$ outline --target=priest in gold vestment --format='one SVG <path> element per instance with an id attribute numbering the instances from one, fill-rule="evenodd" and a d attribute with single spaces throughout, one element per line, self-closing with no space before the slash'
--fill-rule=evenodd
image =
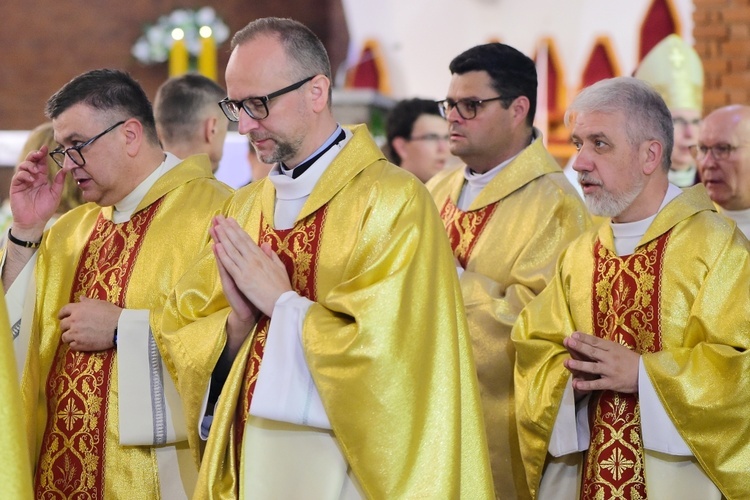
<path id="1" fill-rule="evenodd" d="M 0 455 L 3 464 L 0 468 L 0 482 L 3 495 L 8 498 L 23 500 L 32 499 L 32 485 L 26 438 L 23 428 L 22 407 L 13 352 L 11 331 L 4 299 L 0 303 L 0 351 L 0 425 L 4 431 L 0 434 Z"/>
<path id="2" fill-rule="evenodd" d="M 417 178 L 387 162 L 363 125 L 349 130 L 338 125 L 330 112 L 330 67 L 322 44 L 309 29 L 290 19 L 265 18 L 253 22 L 235 35 L 227 73 L 228 98 L 221 103 L 230 119 L 239 122 L 239 133 L 248 133 L 262 161 L 278 163 L 267 178 L 238 191 L 212 230 L 214 244 L 179 284 L 165 312 L 161 340 L 165 352 L 175 353 L 171 367 L 185 402 L 188 423 L 201 421 L 203 397 L 213 366 L 227 356 L 235 360 L 215 408 L 195 498 L 305 498 L 328 499 L 383 498 L 492 498 L 492 487 L 475 373 L 459 289 L 448 242 L 428 192 Z M 251 96 L 270 95 L 278 96 L 271 101 Z"/>
<path id="3" fill-rule="evenodd" d="M 46 147 L 29 154 L 12 180 L 10 197 L 14 215 L 2 273 L 10 294 L 26 298 L 29 314 L 20 322 L 29 335 L 15 340 L 29 343 L 21 386 L 24 399 L 30 452 L 35 468 L 34 488 L 36 498 L 190 498 L 197 478 L 197 464 L 188 447 L 181 403 L 152 336 L 159 326 L 162 306 L 179 276 L 206 244 L 211 217 L 218 212 L 232 191 L 213 177 L 207 155 L 198 155 L 182 161 L 160 149 L 150 104 L 140 85 L 127 74 L 116 70 L 96 70 L 77 76 L 51 97 L 46 106 L 60 147 L 51 153 L 61 170 L 51 183 L 46 179 Z M 57 207 L 65 175 L 73 175 L 87 203 L 65 214 L 45 233 L 44 226 Z M 24 288 L 35 290 L 30 299 Z"/>
<path id="4" fill-rule="evenodd" d="M 750 403 L 750 288 L 750 246 L 735 225 L 717 214 L 702 185 L 683 191 L 666 180 L 672 141 L 671 117 L 665 103 L 649 86 L 633 78 L 608 79 L 584 90 L 571 105 L 567 120 L 573 123 L 573 141 L 579 151 L 575 163 L 589 207 L 595 214 L 611 217 L 611 222 L 588 232 L 571 244 L 559 261 L 553 282 L 525 308 L 511 334 L 516 347 L 516 399 L 520 443 L 532 495 L 539 498 L 667 498 L 746 499 L 750 488 L 747 408 Z"/>
<path id="5" fill-rule="evenodd" d="M 451 152 L 465 162 L 467 166 L 436 176 L 428 185 L 439 209 L 456 258 L 479 381 L 496 493 L 500 499 L 528 498 L 523 465 L 518 446 L 513 404 L 513 372 L 515 353 L 510 338 L 510 330 L 523 307 L 546 286 L 553 273 L 556 260 L 564 248 L 589 226 L 589 217 L 584 204 L 544 146 L 540 132 L 532 127 L 536 97 L 536 68 L 531 60 L 511 47 L 499 43 L 475 47 L 456 57 L 449 68 L 453 74 L 447 99 L 441 103 L 451 131 Z"/>

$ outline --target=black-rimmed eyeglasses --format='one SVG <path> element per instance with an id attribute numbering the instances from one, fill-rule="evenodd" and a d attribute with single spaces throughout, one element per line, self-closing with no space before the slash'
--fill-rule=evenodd
<path id="1" fill-rule="evenodd" d="M 447 119 L 448 115 L 453 108 L 457 109 L 458 113 L 463 119 L 468 120 L 474 119 L 476 117 L 478 108 L 483 104 L 488 102 L 500 100 L 503 101 L 503 104 L 506 108 L 515 97 L 498 96 L 499 97 L 478 100 L 472 99 L 460 99 L 457 101 L 449 98 L 441 101 L 437 101 L 436 104 L 438 105 L 441 116 Z"/>
<path id="2" fill-rule="evenodd" d="M 252 118 L 256 120 L 263 120 L 269 116 L 268 102 L 272 99 L 295 90 L 314 78 L 318 75 L 314 75 L 265 96 L 253 97 L 249 97 L 239 101 L 225 98 L 218 103 L 224 113 L 229 120 L 233 122 L 238 122 L 240 118 L 240 113 L 242 108 Z"/>
<path id="3" fill-rule="evenodd" d="M 61 169 L 63 167 L 66 154 L 78 167 L 83 167 L 86 163 L 81 151 L 84 148 L 88 146 L 117 127 L 125 123 L 127 120 L 123 120 L 116 123 L 100 133 L 83 143 L 64 149 L 60 147 L 49 153 L 50 156 Z"/>

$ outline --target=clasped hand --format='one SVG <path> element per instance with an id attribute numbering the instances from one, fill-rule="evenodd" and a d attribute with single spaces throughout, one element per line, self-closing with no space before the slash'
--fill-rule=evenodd
<path id="1" fill-rule="evenodd" d="M 638 393 L 638 375 L 640 355 L 636 352 L 618 343 L 580 332 L 574 332 L 571 336 L 564 339 L 563 343 L 572 358 L 564 360 L 564 365 L 573 375 L 572 384 L 577 397 L 593 391 L 602 390 L 610 390 L 625 393 Z"/>
<path id="2" fill-rule="evenodd" d="M 67 304 L 59 311 L 58 316 L 62 333 L 62 341 L 68 344 L 72 351 L 101 351 L 114 347 L 113 341 L 114 331 L 117 326 L 122 309 L 115 305 L 105 301 L 82 296 L 80 302 Z"/>
<path id="3" fill-rule="evenodd" d="M 238 224 L 234 219 L 218 216 L 214 218 L 210 232 L 214 242 L 213 248 L 224 292 L 235 314 L 249 325 L 254 324 L 260 312 L 271 317 L 276 302 L 283 293 L 292 290 L 288 274 L 284 265 L 268 244 L 257 245 L 252 239 Z"/>

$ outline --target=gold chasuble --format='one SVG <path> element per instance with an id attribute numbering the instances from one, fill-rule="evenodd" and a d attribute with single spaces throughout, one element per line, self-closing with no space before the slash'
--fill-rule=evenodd
<path id="1" fill-rule="evenodd" d="M 26 439 L 23 429 L 22 405 L 12 343 L 12 335 L 4 298 L 0 302 L 0 426 L 3 430 L 0 434 L 0 490 L 3 498 L 26 500 L 32 498 L 32 481 Z"/>
<path id="2" fill-rule="evenodd" d="M 660 211 L 632 255 L 616 257 L 611 226 L 603 225 L 584 234 L 567 249 L 559 261 L 555 278 L 548 288 L 526 307 L 512 333 L 516 349 L 516 403 L 521 450 L 532 495 L 537 495 L 548 454 L 550 439 L 570 373 L 562 364 L 569 355 L 561 342 L 576 330 L 616 341 L 641 353 L 643 365 L 665 411 L 694 456 L 684 458 L 699 467 L 727 499 L 746 499 L 750 488 L 750 445 L 750 419 L 746 418 L 750 402 L 750 260 L 750 245 L 733 223 L 716 214 L 702 184 L 685 190 Z M 650 483 L 670 481 L 670 477 L 649 477 L 650 451 L 643 445 L 638 396 L 604 391 L 592 393 L 589 405 L 590 441 L 588 453 L 574 453 L 582 471 L 581 498 L 647 498 Z"/>
<path id="3" fill-rule="evenodd" d="M 269 242 L 286 265 L 295 291 L 314 301 L 305 316 L 300 339 L 304 354 L 341 455 L 367 498 L 493 498 L 492 485 L 474 365 L 452 256 L 439 216 L 423 185 L 414 177 L 386 161 L 364 126 L 360 126 L 324 171 L 290 230 L 274 230 L 275 186 L 267 179 L 237 191 L 228 207 L 227 216 L 235 218 L 254 240 Z M 191 395 L 195 387 L 206 389 L 213 368 L 226 342 L 225 324 L 228 313 L 214 257 L 208 248 L 193 270 L 181 280 L 165 310 L 162 336 L 163 352 L 176 353 L 178 360 L 170 364 L 183 396 L 192 439 L 196 440 L 203 396 Z M 246 418 L 253 381 L 262 362 L 264 324 L 262 320 L 239 351 L 217 405 L 196 488 L 196 499 L 236 499 L 244 458 L 237 436 L 238 416 Z M 253 498 L 253 485 L 243 482 L 246 498 Z"/>
<path id="4" fill-rule="evenodd" d="M 511 328 L 524 306 L 542 291 L 553 275 L 555 262 L 564 248 L 591 224 L 587 209 L 555 161 L 544 148 L 540 136 L 501 170 L 480 193 L 465 212 L 456 207 L 465 180 L 464 167 L 438 176 L 427 184 L 438 206 L 456 258 L 465 270 L 460 279 L 478 375 L 496 494 L 501 499 L 529 498 L 518 445 L 514 413 L 513 390 L 513 372 L 515 353 L 510 337 Z"/>
<path id="5" fill-rule="evenodd" d="M 194 486 L 196 466 L 185 443 L 166 443 L 177 448 L 175 477 L 159 477 L 160 461 L 156 438 L 143 446 L 123 445 L 118 408 L 121 394 L 128 388 L 118 386 L 118 352 L 114 349 L 97 352 L 75 352 L 62 342 L 57 313 L 64 305 L 87 298 L 103 300 L 129 310 L 149 310 L 151 329 L 158 329 L 164 301 L 179 277 L 206 244 L 211 217 L 217 213 L 230 193 L 230 189 L 212 177 L 207 155 L 190 157 L 162 175 L 148 192 L 128 221 L 119 223 L 112 222 L 113 208 L 86 204 L 63 215 L 44 236 L 35 271 L 37 295 L 28 357 L 22 383 L 31 451 L 36 464 L 35 477 L 36 496 L 40 498 L 160 498 L 167 483 L 183 482 L 179 488 L 190 495 Z M 142 416 L 147 423 L 164 415 Z"/>

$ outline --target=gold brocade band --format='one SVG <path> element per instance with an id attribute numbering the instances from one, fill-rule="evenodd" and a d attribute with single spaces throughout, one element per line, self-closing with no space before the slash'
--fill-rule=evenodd
<path id="1" fill-rule="evenodd" d="M 668 232 L 647 245 L 639 248 L 631 255 L 620 258 L 597 241 L 594 246 L 593 314 L 595 335 L 624 345 L 639 353 L 661 351 L 660 314 L 659 302 L 663 254 L 670 233 Z M 626 394 L 610 391 L 604 391 L 593 396 L 589 405 L 590 443 L 582 480 L 581 499 L 618 498 L 647 499 L 639 401 L 637 394 Z"/>
<path id="2" fill-rule="evenodd" d="M 259 242 L 268 243 L 284 264 L 291 281 L 292 287 L 297 293 L 313 301 L 317 300 L 315 287 L 320 239 L 327 209 L 324 206 L 291 229 L 283 230 L 275 230 L 267 224 L 261 215 Z M 264 315 L 258 322 L 250 351 L 250 358 L 247 363 L 235 421 L 235 429 L 234 436 L 237 467 L 240 467 L 242 442 L 251 402 L 263 355 L 270 319 Z"/>
<path id="3" fill-rule="evenodd" d="M 112 349 L 99 352 L 77 352 L 70 350 L 69 345 L 59 341 L 53 364 L 46 383 L 48 415 L 35 477 L 35 498 L 103 498 L 105 469 L 103 465 L 106 451 L 106 422 L 112 369 L 116 351 Z M 125 224 L 114 224 L 100 214 L 78 263 L 70 296 L 70 302 L 78 302 L 82 296 L 109 302 L 123 308 L 129 280 L 145 235 L 161 203 L 160 200 L 136 214 Z"/>
<path id="4" fill-rule="evenodd" d="M 461 210 L 448 198 L 442 208 L 440 216 L 443 221 L 455 256 L 463 268 L 466 268 L 471 253 L 484 229 L 497 207 L 497 202 L 474 211 L 466 212 Z"/>

